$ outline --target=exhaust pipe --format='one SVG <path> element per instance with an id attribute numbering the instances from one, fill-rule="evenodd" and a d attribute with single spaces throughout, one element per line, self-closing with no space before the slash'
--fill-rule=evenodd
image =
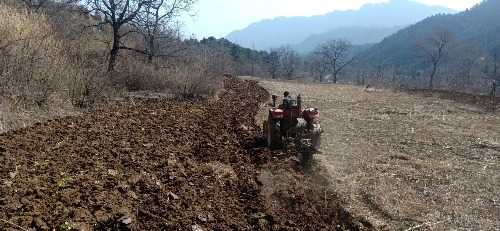
<path id="1" fill-rule="evenodd" d="M 297 97 L 297 104 L 299 112 L 300 113 L 302 113 L 302 99 L 300 93 Z"/>
<path id="2" fill-rule="evenodd" d="M 276 104 L 278 97 L 277 95 L 272 95 L 272 106 L 275 107 L 276 107 Z"/>

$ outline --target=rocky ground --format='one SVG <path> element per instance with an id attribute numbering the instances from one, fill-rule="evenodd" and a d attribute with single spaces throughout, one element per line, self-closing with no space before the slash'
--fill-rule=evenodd
<path id="1" fill-rule="evenodd" d="M 0 135 L 0 230 L 105 230 L 350 230 L 371 230 L 370 224 L 355 219 L 341 206 L 339 198 L 330 188 L 329 182 L 318 175 L 305 176 L 293 157 L 297 153 L 274 153 L 263 147 L 260 129 L 256 124 L 255 117 L 262 103 L 269 99 L 269 94 L 254 81 L 242 81 L 228 78 L 225 83 L 225 89 L 216 100 L 194 103 L 166 101 L 154 99 L 133 103 L 120 103 L 80 116 L 58 119 Z"/>

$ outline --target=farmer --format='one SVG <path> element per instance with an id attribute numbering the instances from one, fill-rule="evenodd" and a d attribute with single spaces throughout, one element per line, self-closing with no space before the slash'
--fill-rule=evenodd
<path id="1" fill-rule="evenodd" d="M 283 108 L 289 108 L 293 106 L 294 105 L 294 101 L 292 97 L 291 97 L 289 92 L 287 91 L 284 92 L 283 104 Z"/>

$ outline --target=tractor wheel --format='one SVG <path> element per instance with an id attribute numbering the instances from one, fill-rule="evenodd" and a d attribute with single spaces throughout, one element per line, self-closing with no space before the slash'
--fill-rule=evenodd
<path id="1" fill-rule="evenodd" d="M 315 134 L 312 139 L 312 148 L 313 148 L 315 152 L 319 152 L 321 147 L 321 134 Z"/>
<path id="2" fill-rule="evenodd" d="M 265 127 L 266 131 L 266 135 L 267 143 L 268 147 L 273 149 L 277 148 L 281 148 L 282 145 L 282 141 L 279 128 L 270 115 L 267 121 L 267 125 Z"/>

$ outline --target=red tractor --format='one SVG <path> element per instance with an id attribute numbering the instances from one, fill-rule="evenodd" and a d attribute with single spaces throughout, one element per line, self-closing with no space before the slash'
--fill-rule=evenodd
<path id="1" fill-rule="evenodd" d="M 276 103 L 279 97 L 273 94 L 272 99 L 272 107 L 269 111 L 268 118 L 264 123 L 264 130 L 267 140 L 268 147 L 276 149 L 285 148 L 292 143 L 302 155 L 302 162 L 306 165 L 310 163 L 313 154 L 319 151 L 322 131 L 320 124 L 320 114 L 318 108 L 307 108 L 302 111 L 302 100 L 300 95 L 298 95 L 296 100 L 286 96 L 283 100 L 283 104 L 277 106 Z"/>

